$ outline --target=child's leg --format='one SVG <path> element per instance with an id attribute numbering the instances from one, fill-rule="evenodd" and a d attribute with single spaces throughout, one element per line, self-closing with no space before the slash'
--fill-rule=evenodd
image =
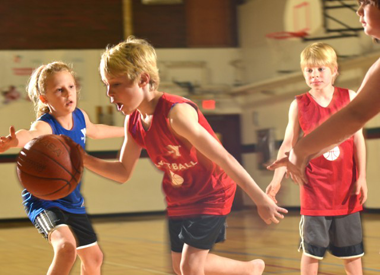
<path id="1" fill-rule="evenodd" d="M 103 254 L 98 244 L 97 244 L 84 248 L 78 248 L 77 252 L 82 262 L 81 267 L 81 274 L 84 275 L 100 275 L 101 273 L 101 267 L 103 260 Z"/>
<path id="2" fill-rule="evenodd" d="M 239 261 L 219 256 L 209 253 L 207 257 L 205 272 L 206 275 L 220 274 L 241 275 L 239 274 L 256 275 L 260 275 L 264 272 L 265 265 L 264 261 L 260 259 L 256 259 L 251 261 Z"/>
<path id="3" fill-rule="evenodd" d="M 363 274 L 361 257 L 364 255 L 363 240 L 362 228 L 360 214 L 361 213 L 357 212 L 352 214 L 342 216 L 338 216 L 334 217 L 334 230 L 332 236 L 332 243 L 330 246 L 330 250 L 333 255 L 340 258 L 344 261 L 345 270 L 348 275 L 355 274 L 361 275 Z"/>
<path id="4" fill-rule="evenodd" d="M 53 248 L 54 252 L 54 257 L 52 262 L 47 273 L 49 275 L 65 275 L 69 273 L 75 261 L 76 257 L 76 240 L 68 226 L 60 226 L 53 231 L 50 235 L 50 242 Z"/>
<path id="5" fill-rule="evenodd" d="M 102 253 L 97 243 L 97 236 L 87 215 L 85 214 L 75 214 L 69 213 L 57 208 L 51 208 L 43 211 L 35 220 L 35 225 L 39 232 L 43 234 L 45 238 L 49 238 L 54 250 L 54 258 L 48 274 L 68 274 L 74 263 L 78 253 L 82 261 L 82 274 L 86 274 L 96 275 L 100 274 L 100 267 L 102 263 L 103 257 Z"/>
<path id="6" fill-rule="evenodd" d="M 173 269 L 177 275 L 205 275 L 215 275 L 219 274 L 232 275 L 261 275 L 264 269 L 265 265 L 262 260 L 256 260 L 248 262 L 243 262 L 221 257 L 213 254 L 208 253 L 215 243 L 225 240 L 225 231 L 226 227 L 225 222 L 226 216 L 212 216 L 202 216 L 184 219 L 169 219 L 169 232 L 171 244 Z"/>
<path id="7" fill-rule="evenodd" d="M 344 262 L 345 270 L 347 275 L 363 275 L 362 264 L 361 258 L 355 258 L 353 259 L 345 259 Z"/>
<path id="8" fill-rule="evenodd" d="M 77 252 L 82 262 L 81 267 L 81 275 L 97 275 L 101 274 L 101 266 L 103 262 L 103 254 L 97 242 L 97 237 L 93 227 L 87 215 L 70 215 L 70 226 L 74 233 L 76 237 L 77 243 Z"/>
<path id="9" fill-rule="evenodd" d="M 173 267 L 177 275 L 178 274 L 185 275 L 189 274 L 204 275 L 260 275 L 264 272 L 265 265 L 262 260 L 256 260 L 244 262 L 222 257 L 209 253 L 209 250 L 198 249 L 185 244 L 184 246 L 183 253 L 176 253 L 172 252 Z"/>
<path id="10" fill-rule="evenodd" d="M 300 266 L 302 275 L 314 275 L 318 274 L 319 260 L 322 260 L 328 248 L 330 240 L 329 230 L 330 230 L 332 222 L 332 218 L 323 216 L 312 216 L 302 215 L 300 222 L 300 238 L 301 240 L 299 250 L 300 252 L 301 248 L 303 252 Z"/>
<path id="11" fill-rule="evenodd" d="M 319 260 L 308 256 L 304 254 L 302 255 L 301 264 L 301 275 L 317 275 L 318 273 Z"/>
<path id="12" fill-rule="evenodd" d="M 181 274 L 182 275 L 205 275 L 205 269 L 207 258 L 209 251 L 210 250 L 203 250 L 192 247 L 186 244 L 185 244 L 183 249 L 180 266 Z"/>
<path id="13" fill-rule="evenodd" d="M 177 275 L 181 275 L 181 271 L 180 267 L 181 261 L 182 253 L 175 252 L 171 251 L 172 265 L 173 270 Z"/>

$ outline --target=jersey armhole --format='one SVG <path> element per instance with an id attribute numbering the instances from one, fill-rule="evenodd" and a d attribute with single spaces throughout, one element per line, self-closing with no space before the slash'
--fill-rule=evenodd
<path id="1" fill-rule="evenodd" d="M 198 114 L 199 109 L 194 103 L 188 102 L 175 102 L 170 108 L 167 114 L 167 118 L 169 118 L 169 114 L 170 112 L 173 108 L 175 106 L 178 104 L 188 104 L 194 108 L 196 112 L 198 117 L 198 122 L 199 120 L 199 112 Z"/>
<path id="2" fill-rule="evenodd" d="M 180 139 L 184 138 L 175 133 L 175 131 L 173 130 L 169 121 L 169 114 L 173 107 L 177 105 L 178 104 L 184 104 L 182 103 L 188 104 L 194 108 L 197 114 L 198 120 L 198 124 L 199 122 L 200 116 L 198 111 L 198 107 L 190 102 L 175 102 L 170 108 L 167 114 L 167 118 L 168 120 L 167 124 L 170 132 L 175 136 Z"/>
<path id="3" fill-rule="evenodd" d="M 169 113 L 171 109 L 178 104 L 184 104 L 182 103 L 189 104 L 191 106 L 198 112 L 198 107 L 194 104 L 190 102 L 177 102 L 175 103 L 174 103 L 171 107 L 169 111 Z"/>

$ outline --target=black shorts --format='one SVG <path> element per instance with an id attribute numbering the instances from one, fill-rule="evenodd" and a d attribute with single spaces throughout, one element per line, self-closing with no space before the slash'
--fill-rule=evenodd
<path id="1" fill-rule="evenodd" d="M 191 246 L 199 249 L 208 250 L 212 249 L 213 245 L 226 239 L 226 216 L 205 215 L 196 217 L 175 219 L 173 218 L 169 218 L 168 223 L 171 246 L 171 251 L 181 253 L 185 243 Z"/>
<path id="2" fill-rule="evenodd" d="M 67 225 L 71 230 L 76 239 L 77 249 L 79 249 L 96 244 L 97 240 L 96 234 L 89 219 L 87 214 L 77 214 L 69 213 L 58 208 L 53 208 L 42 211 L 36 218 L 34 224 L 37 229 L 38 229 L 39 233 L 43 235 L 45 239 L 49 240 L 50 235 L 57 227 Z"/>
<path id="3" fill-rule="evenodd" d="M 324 256 L 327 250 L 333 255 L 342 259 L 356 258 L 364 255 L 363 240 L 361 221 L 359 212 L 340 216 L 301 216 L 300 231 L 301 241 L 300 246 L 306 256 L 321 260 Z"/>

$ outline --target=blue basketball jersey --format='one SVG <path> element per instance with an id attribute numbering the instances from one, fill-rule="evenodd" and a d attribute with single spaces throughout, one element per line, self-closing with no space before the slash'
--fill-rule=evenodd
<path id="1" fill-rule="evenodd" d="M 84 198 L 80 192 L 81 182 L 80 182 L 74 191 L 67 196 L 61 199 L 52 201 L 44 200 L 35 197 L 25 189 L 22 192 L 23 203 L 29 218 L 33 223 L 36 216 L 46 209 L 57 207 L 70 213 L 81 214 L 85 214 L 86 212 L 84 205 Z M 47 113 L 43 114 L 38 120 L 47 122 L 51 126 L 53 134 L 60 135 L 64 135 L 70 137 L 75 142 L 79 144 L 85 149 L 86 135 L 86 125 L 84 116 L 81 110 L 77 108 L 73 113 L 73 128 L 70 130 L 64 129 L 56 119 L 51 115 Z"/>

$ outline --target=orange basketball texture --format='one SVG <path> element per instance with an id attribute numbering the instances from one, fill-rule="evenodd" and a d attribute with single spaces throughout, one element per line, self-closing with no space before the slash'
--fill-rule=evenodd
<path id="1" fill-rule="evenodd" d="M 77 186 L 81 179 L 83 171 L 83 162 L 81 154 L 79 150 L 76 146 L 70 146 L 62 136 L 54 135 L 45 135 L 34 139 L 27 143 L 20 152 L 17 159 L 17 174 L 20 182 L 33 196 L 46 200 L 56 200 L 64 197 L 70 194 Z"/>

